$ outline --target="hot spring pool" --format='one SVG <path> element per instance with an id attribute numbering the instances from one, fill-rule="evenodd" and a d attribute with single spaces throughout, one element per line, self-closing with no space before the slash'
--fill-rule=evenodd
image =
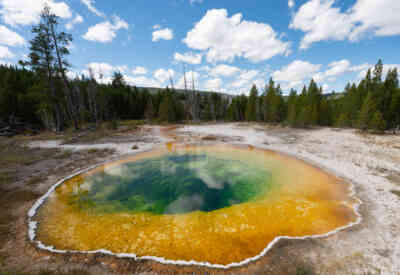
<path id="1" fill-rule="evenodd" d="M 206 146 L 170 146 L 144 153 L 97 167 L 66 180 L 51 189 L 46 196 L 35 205 L 31 212 L 31 237 L 43 247 L 57 251 L 78 251 L 83 252 L 100 250 L 124 256 L 151 258 L 161 261 L 186 264 L 190 263 L 205 264 L 218 267 L 241 264 L 264 254 L 278 237 L 301 237 L 325 234 L 353 223 L 359 218 L 354 208 L 357 202 L 352 196 L 350 186 L 331 175 L 302 161 L 269 151 L 251 148 L 224 145 Z"/>

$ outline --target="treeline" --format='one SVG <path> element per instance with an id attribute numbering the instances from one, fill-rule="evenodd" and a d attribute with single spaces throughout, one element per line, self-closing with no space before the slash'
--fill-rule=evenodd
<path id="1" fill-rule="evenodd" d="M 77 114 L 75 118 L 78 126 L 89 123 L 98 124 L 102 122 L 117 119 L 126 119 L 141 120 L 145 119 L 163 122 L 177 122 L 187 120 L 194 120 L 191 114 L 190 95 L 191 91 L 184 93 L 169 88 L 159 89 L 157 93 L 151 93 L 145 88 L 132 87 L 126 84 L 121 73 L 115 72 L 111 84 L 100 84 L 92 77 L 82 77 L 72 80 L 68 80 L 68 85 L 74 93 L 74 108 Z M 31 70 L 14 66 L 0 66 L 0 119 L 7 120 L 11 117 L 16 117 L 25 122 L 53 130 L 57 130 L 55 105 L 59 106 L 62 119 L 59 131 L 75 125 L 68 113 L 68 96 L 61 86 L 60 80 L 56 81 L 57 89 L 56 96 L 47 92 L 46 83 L 42 80 L 41 75 Z M 229 99 L 217 93 L 199 93 L 195 92 L 196 102 L 199 106 L 197 116 L 199 120 L 223 120 L 229 104 Z"/>
<path id="2" fill-rule="evenodd" d="M 283 123 L 295 127 L 322 126 L 351 127 L 360 129 L 364 131 L 370 130 L 376 132 L 381 132 L 388 129 L 395 129 L 400 127 L 400 92 L 397 68 L 390 69 L 384 79 L 382 62 L 380 59 L 374 68 L 368 70 L 365 78 L 361 80 L 359 84 L 348 84 L 343 93 L 324 95 L 322 89 L 312 79 L 308 87 L 304 86 L 300 94 L 292 89 L 287 97 L 283 96 L 280 86 L 271 79 L 264 91 L 260 94 L 254 85 L 251 90 L 249 97 L 243 96 L 236 97 L 228 109 L 227 118 L 232 121 L 258 121 L 274 123 Z"/>
<path id="3" fill-rule="evenodd" d="M 313 80 L 299 92 L 292 89 L 288 96 L 284 96 L 280 87 L 271 79 L 263 90 L 258 90 L 256 86 L 252 87 L 249 96 L 244 95 L 233 97 L 215 93 L 198 93 L 192 82 L 192 89 L 187 89 L 187 82 L 183 92 L 175 91 L 171 79 L 171 88 L 161 89 L 155 93 L 127 85 L 121 73 L 115 71 L 110 84 L 99 84 L 92 73 L 88 76 L 82 76 L 73 80 L 67 78 L 66 73 L 70 65 L 67 61 L 68 46 L 72 39 L 70 35 L 58 30 L 58 19 L 47 6 L 42 12 L 40 23 L 32 28 L 34 37 L 30 42 L 29 60 L 20 62 L 18 66 L 0 66 L 0 122 L 13 121 L 17 118 L 25 123 L 56 131 L 61 131 L 69 127 L 79 128 L 89 123 L 98 126 L 101 122 L 123 119 L 147 120 L 160 122 L 203 121 L 254 121 L 285 124 L 295 127 L 322 126 L 352 127 L 379 132 L 400 127 L 400 90 L 397 70 L 391 68 L 384 79 L 383 72 L 383 65 L 380 60 L 373 69 L 368 70 L 365 78 L 358 84 L 348 84 L 343 93 L 324 95 L 322 89 Z"/>
<path id="4" fill-rule="evenodd" d="M 67 82 L 73 92 L 76 112 L 76 126 L 88 123 L 98 124 L 104 121 L 119 119 L 149 120 L 163 122 L 177 122 L 190 120 L 205 121 L 255 121 L 273 123 L 281 123 L 296 127 L 321 126 L 351 127 L 379 132 L 389 129 L 394 129 L 400 127 L 400 90 L 397 69 L 391 69 L 383 80 L 383 66 L 380 60 L 373 70 L 368 70 L 365 78 L 358 84 L 348 84 L 343 93 L 324 95 L 321 88 L 312 80 L 308 86 L 304 86 L 300 93 L 292 89 L 288 96 L 284 96 L 280 87 L 271 79 L 263 91 L 259 92 L 256 86 L 252 87 L 249 96 L 228 97 L 217 93 L 177 92 L 169 88 L 161 89 L 156 93 L 151 93 L 145 88 L 140 89 L 127 85 L 119 72 L 114 73 L 111 84 L 98 84 L 94 77 L 81 77 Z M 10 66 L 0 66 L 0 118 L 17 117 L 26 122 L 57 131 L 55 123 L 55 105 L 59 106 L 64 119 L 60 130 L 75 125 L 68 115 L 68 97 L 64 94 L 59 78 L 57 84 L 57 94 L 53 95 L 46 91 L 46 84 L 39 73 L 28 69 Z M 196 111 L 193 115 L 193 105 L 197 105 Z"/>

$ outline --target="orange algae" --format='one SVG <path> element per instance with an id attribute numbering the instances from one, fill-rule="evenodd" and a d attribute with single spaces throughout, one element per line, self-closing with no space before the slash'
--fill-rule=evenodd
<path id="1" fill-rule="evenodd" d="M 278 236 L 298 237 L 324 234 L 358 220 L 354 207 L 357 201 L 351 197 L 349 185 L 317 168 L 299 160 L 270 151 L 251 148 L 218 145 L 205 147 L 188 145 L 184 146 L 169 145 L 167 150 L 162 149 L 140 154 L 99 167 L 69 180 L 60 185 L 39 210 L 38 214 L 39 226 L 37 232 L 37 238 L 46 245 L 52 245 L 57 249 L 83 251 L 90 251 L 105 249 L 115 253 L 126 253 L 141 256 L 154 256 L 172 260 L 192 260 L 214 264 L 227 265 L 231 263 L 238 263 L 258 255 Z M 126 212 L 118 213 L 99 213 L 88 211 L 83 211 L 75 205 L 68 203 L 68 195 L 76 190 L 84 181 L 85 177 L 124 163 L 163 155 L 169 151 L 200 151 L 225 158 L 238 159 L 269 170 L 274 181 L 279 183 L 279 188 L 275 188 L 263 197 L 256 200 L 209 212 L 196 211 L 184 214 L 162 215 Z"/>

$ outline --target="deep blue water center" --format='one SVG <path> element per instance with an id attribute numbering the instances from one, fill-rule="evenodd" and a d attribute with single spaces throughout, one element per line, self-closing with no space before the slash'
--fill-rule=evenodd
<path id="1" fill-rule="evenodd" d="M 211 211 L 254 200 L 261 196 L 271 188 L 270 175 L 266 170 L 255 167 L 238 160 L 226 159 L 210 155 L 206 153 L 169 153 L 159 157 L 130 162 L 107 168 L 103 171 L 85 178 L 78 189 L 71 198 L 72 201 L 78 203 L 79 207 L 92 211 L 107 213 L 120 212 L 150 212 L 154 214 L 177 214 L 195 211 Z"/>

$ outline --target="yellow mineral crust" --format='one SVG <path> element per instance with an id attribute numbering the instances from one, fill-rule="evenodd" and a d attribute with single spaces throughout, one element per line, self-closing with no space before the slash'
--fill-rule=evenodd
<path id="1" fill-rule="evenodd" d="M 352 196 L 349 184 L 317 168 L 299 160 L 273 152 L 254 148 L 250 151 L 247 147 L 217 146 L 198 147 L 194 146 L 169 146 L 168 150 L 163 149 L 141 154 L 100 167 L 67 181 L 57 188 L 39 210 L 37 219 L 40 223 L 37 232 L 37 239 L 46 245 L 51 245 L 58 249 L 67 250 L 90 251 L 105 249 L 115 253 L 128 253 L 140 256 L 151 256 L 162 257 L 169 260 L 192 260 L 224 265 L 240 262 L 260 254 L 276 237 L 283 236 L 298 237 L 323 234 L 356 221 L 358 217 L 354 209 L 357 202 Z M 79 210 L 76 206 L 67 203 L 67 195 L 89 175 L 119 164 L 162 155 L 169 151 L 198 150 L 221 157 L 246 161 L 272 171 L 272 179 L 280 185 L 258 200 L 208 212 L 198 211 L 184 214 L 166 215 L 156 215 L 148 213 L 122 213 L 102 214 Z"/>

